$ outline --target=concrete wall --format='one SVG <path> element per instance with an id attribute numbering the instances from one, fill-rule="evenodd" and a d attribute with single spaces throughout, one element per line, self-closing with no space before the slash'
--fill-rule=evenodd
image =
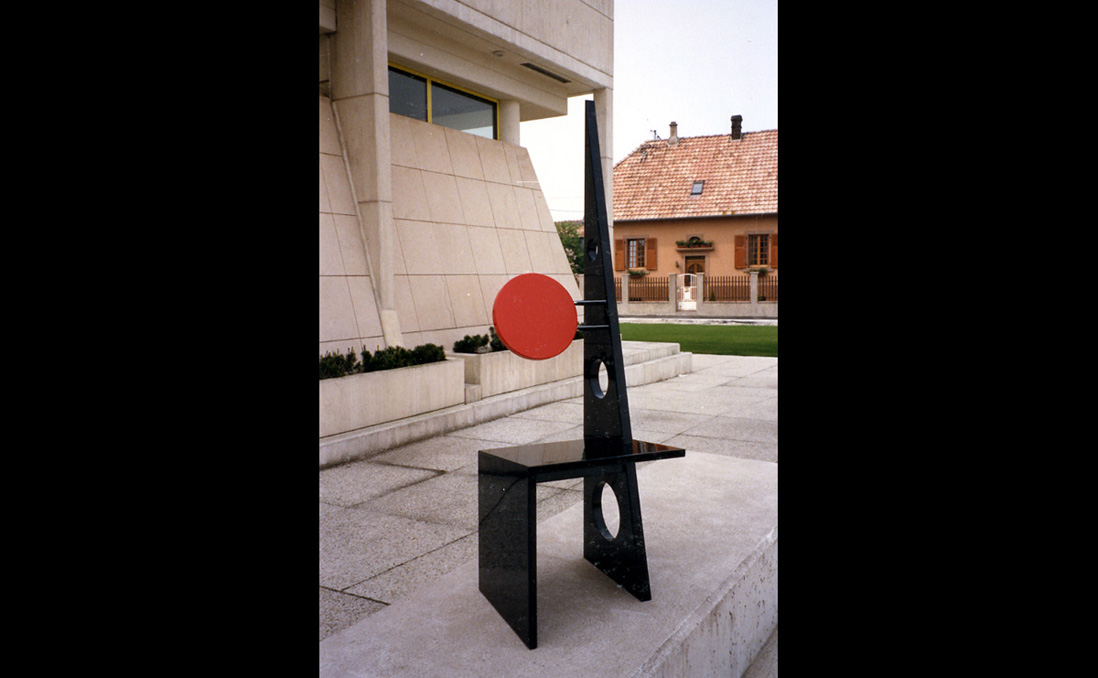
<path id="1" fill-rule="evenodd" d="M 556 278 L 576 299 L 581 297 L 528 154 L 525 148 L 433 125 L 393 114 L 390 121 L 392 136 L 393 212 L 399 250 L 396 271 L 396 307 L 407 346 L 436 342 L 448 349 L 466 334 L 487 334 L 495 296 L 510 277 L 532 270 Z"/>
<path id="2" fill-rule="evenodd" d="M 390 173 L 393 234 L 391 261 L 395 310 L 405 347 L 434 342 L 448 349 L 465 334 L 487 334 L 495 294 L 512 276 L 533 270 L 554 277 L 577 299 L 580 295 L 526 149 L 387 113 L 392 142 Z M 357 218 L 355 195 L 340 147 L 340 133 L 329 100 L 320 97 L 320 352 L 375 349 L 385 346 L 378 301 L 369 267 L 382 259 L 366 238 Z"/>
<path id="3" fill-rule="evenodd" d="M 357 206 L 331 104 L 327 98 L 320 97 L 319 170 L 320 180 L 319 203 L 319 260 L 320 354 L 330 351 L 345 353 L 348 348 L 357 352 L 365 345 L 373 351 L 375 346 L 383 342 L 377 299 L 367 260 L 367 249 L 358 217 Z"/>

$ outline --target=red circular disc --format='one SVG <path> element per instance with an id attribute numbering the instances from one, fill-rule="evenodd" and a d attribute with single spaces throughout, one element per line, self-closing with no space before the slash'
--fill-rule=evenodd
<path id="1" fill-rule="evenodd" d="M 514 277 L 502 287 L 495 299 L 493 309 L 493 321 L 497 335 L 507 348 L 524 358 L 535 360 L 547 359 L 562 353 L 574 340 L 578 324 L 574 301 L 563 285 L 548 276 L 537 273 L 527 273 Z"/>

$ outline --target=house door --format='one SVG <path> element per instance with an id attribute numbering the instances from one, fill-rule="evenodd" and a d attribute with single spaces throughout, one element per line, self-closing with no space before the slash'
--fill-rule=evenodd
<path id="1" fill-rule="evenodd" d="M 696 310 L 696 275 L 688 273 L 677 277 L 677 310 Z"/>
<path id="2" fill-rule="evenodd" d="M 704 273 L 705 263 L 705 257 L 693 256 L 689 256 L 685 258 L 685 271 L 689 274 L 695 274 Z"/>

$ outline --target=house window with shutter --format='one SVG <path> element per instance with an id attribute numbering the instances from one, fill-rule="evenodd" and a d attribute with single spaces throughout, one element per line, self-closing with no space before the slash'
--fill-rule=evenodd
<path id="1" fill-rule="evenodd" d="M 748 250 L 747 255 L 747 262 L 749 267 L 763 267 L 769 264 L 769 234 L 756 234 L 754 235 L 749 235 L 747 241 Z"/>
<path id="2" fill-rule="evenodd" d="M 614 271 L 622 271 L 626 269 L 643 269 L 654 272 L 657 268 L 657 239 L 652 237 L 643 237 L 639 238 L 614 239 Z"/>
<path id="3" fill-rule="evenodd" d="M 760 268 L 764 267 L 776 269 L 778 256 L 777 245 L 777 233 L 759 234 L 736 235 L 734 239 L 734 265 L 735 269 Z"/>
<path id="4" fill-rule="evenodd" d="M 645 267 L 645 239 L 627 239 L 628 268 L 641 268 Z"/>

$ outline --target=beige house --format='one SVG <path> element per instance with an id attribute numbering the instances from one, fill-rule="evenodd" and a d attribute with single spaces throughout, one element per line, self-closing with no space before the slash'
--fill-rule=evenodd
<path id="1" fill-rule="evenodd" d="M 676 123 L 670 123 L 670 138 L 646 141 L 614 167 L 614 269 L 663 276 L 670 274 L 703 273 L 707 276 L 745 275 L 752 271 L 767 271 L 768 276 L 778 274 L 778 131 L 741 132 L 742 117 L 733 115 L 731 132 L 710 136 L 678 137 Z"/>
<path id="2" fill-rule="evenodd" d="M 319 353 L 435 343 L 448 348 L 466 334 L 487 334 L 495 294 L 512 276 L 533 270 L 556 278 L 578 299 L 579 293 L 527 151 L 520 144 L 520 122 L 567 114 L 567 98 L 593 93 L 598 110 L 604 176 L 609 193 L 612 179 L 612 104 L 613 0 L 557 0 L 550 2 L 479 0 L 319 0 Z"/>

